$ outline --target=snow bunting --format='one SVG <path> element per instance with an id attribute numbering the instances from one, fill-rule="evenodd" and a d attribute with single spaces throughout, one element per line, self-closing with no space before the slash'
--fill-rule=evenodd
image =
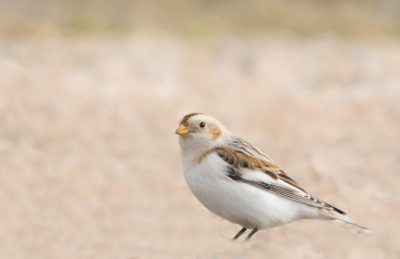
<path id="1" fill-rule="evenodd" d="M 190 189 L 197 199 L 208 209 L 215 214 L 233 223 L 241 225 L 242 229 L 232 239 L 237 240 L 247 229 L 253 229 L 246 239 L 250 239 L 257 231 L 285 224 L 298 219 L 338 219 L 367 230 L 367 227 L 347 217 L 345 212 L 332 206 L 313 196 L 300 187 L 298 183 L 291 178 L 266 155 L 259 149 L 242 139 L 233 135 L 216 119 L 208 115 L 200 113 L 194 113 L 184 116 L 176 133 L 180 135 L 179 142 L 181 149 L 182 161 L 185 178 Z"/>

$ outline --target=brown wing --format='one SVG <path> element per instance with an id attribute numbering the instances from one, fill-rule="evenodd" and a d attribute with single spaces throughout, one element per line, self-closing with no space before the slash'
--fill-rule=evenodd
<path id="1" fill-rule="evenodd" d="M 301 187 L 272 161 L 272 160 L 259 150 L 251 150 L 251 146 L 246 142 L 248 146 L 246 147 L 242 145 L 235 148 L 230 145 L 216 148 L 214 150 L 218 155 L 221 158 L 229 164 L 228 173 L 228 177 L 236 181 L 240 181 L 274 193 L 281 196 L 295 201 L 314 206 L 336 211 L 342 214 L 346 214 L 344 212 L 316 198 L 307 192 Z M 251 180 L 244 179 L 241 169 L 246 169 L 264 172 L 273 179 L 278 181 L 275 183 L 270 183 L 258 182 Z M 279 184 L 279 180 L 280 180 L 295 188 L 291 188 L 283 184 Z M 251 152 L 256 152 L 260 155 L 257 157 L 253 156 Z M 258 157 L 267 157 L 268 159 L 262 159 Z"/>
<path id="2" fill-rule="evenodd" d="M 273 163 L 263 160 L 257 158 L 249 155 L 240 150 L 229 147 L 220 147 L 214 150 L 222 159 L 235 168 L 239 169 L 244 168 L 256 171 L 261 171 L 267 174 L 274 179 L 277 180 L 279 179 L 279 173 L 278 175 L 280 169 Z"/>
<path id="3" fill-rule="evenodd" d="M 305 190 L 299 186 L 299 184 L 291 178 L 282 170 L 280 170 L 278 174 L 280 179 L 285 182 L 305 192 Z"/>
<path id="4" fill-rule="evenodd" d="M 252 161 L 251 163 L 253 166 L 249 169 L 256 170 L 260 170 L 269 175 L 275 179 L 279 179 L 305 192 L 305 190 L 299 186 L 299 184 L 290 177 L 281 169 L 276 165 L 274 161 L 259 149 L 247 142 L 237 137 L 231 142 L 227 146 L 231 148 L 223 147 L 224 152 L 220 152 L 219 155 L 223 158 L 222 156 L 226 156 L 231 160 L 240 165 L 246 163 L 246 161 Z M 223 155 L 221 156 L 220 153 L 224 153 Z M 239 159 L 235 159 L 236 156 Z"/>

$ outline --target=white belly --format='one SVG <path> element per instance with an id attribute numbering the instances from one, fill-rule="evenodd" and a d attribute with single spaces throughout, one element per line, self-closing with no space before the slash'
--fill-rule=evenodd
<path id="1" fill-rule="evenodd" d="M 211 154 L 202 161 L 201 165 L 197 165 L 185 171 L 185 177 L 191 191 L 202 204 L 212 212 L 221 217 L 233 223 L 235 223 L 247 228 L 252 228 L 256 227 L 260 229 L 268 228 L 281 225 L 302 217 L 303 210 L 314 209 L 310 207 L 284 198 L 245 183 L 234 181 L 225 176 L 226 165 L 222 161 L 216 154 Z"/>

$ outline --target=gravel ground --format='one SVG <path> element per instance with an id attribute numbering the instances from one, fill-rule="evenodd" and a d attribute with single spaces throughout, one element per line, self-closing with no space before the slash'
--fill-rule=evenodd
<path id="1" fill-rule="evenodd" d="M 400 45 L 396 42 L 364 43 L 339 39 L 329 35 L 304 39 L 281 35 L 249 38 L 222 37 L 209 40 L 144 34 L 130 37 L 113 38 L 90 36 L 57 36 L 1 39 L 0 48 L 0 258 L 165 258 L 400 258 L 400 198 L 398 194 L 400 165 Z M 191 194 L 183 178 L 177 137 L 174 133 L 182 116 L 192 112 L 205 112 L 217 117 L 233 132 L 261 148 L 309 192 L 347 212 L 349 216 L 371 228 L 371 233 L 365 233 L 352 226 L 337 222 L 315 221 L 298 221 L 282 227 L 260 232 L 248 243 L 234 243 L 229 240 L 240 228 L 211 214 Z"/>

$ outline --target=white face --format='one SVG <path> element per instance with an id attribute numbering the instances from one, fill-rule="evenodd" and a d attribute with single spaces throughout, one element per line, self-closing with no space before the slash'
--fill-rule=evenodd
<path id="1" fill-rule="evenodd" d="M 208 115 L 204 114 L 189 114 L 184 117 L 180 122 L 180 126 L 176 132 L 176 133 L 180 135 L 180 143 L 182 148 L 189 146 L 199 148 L 209 148 L 216 145 L 221 142 L 224 134 L 223 133 L 227 131 L 218 120 Z"/>

